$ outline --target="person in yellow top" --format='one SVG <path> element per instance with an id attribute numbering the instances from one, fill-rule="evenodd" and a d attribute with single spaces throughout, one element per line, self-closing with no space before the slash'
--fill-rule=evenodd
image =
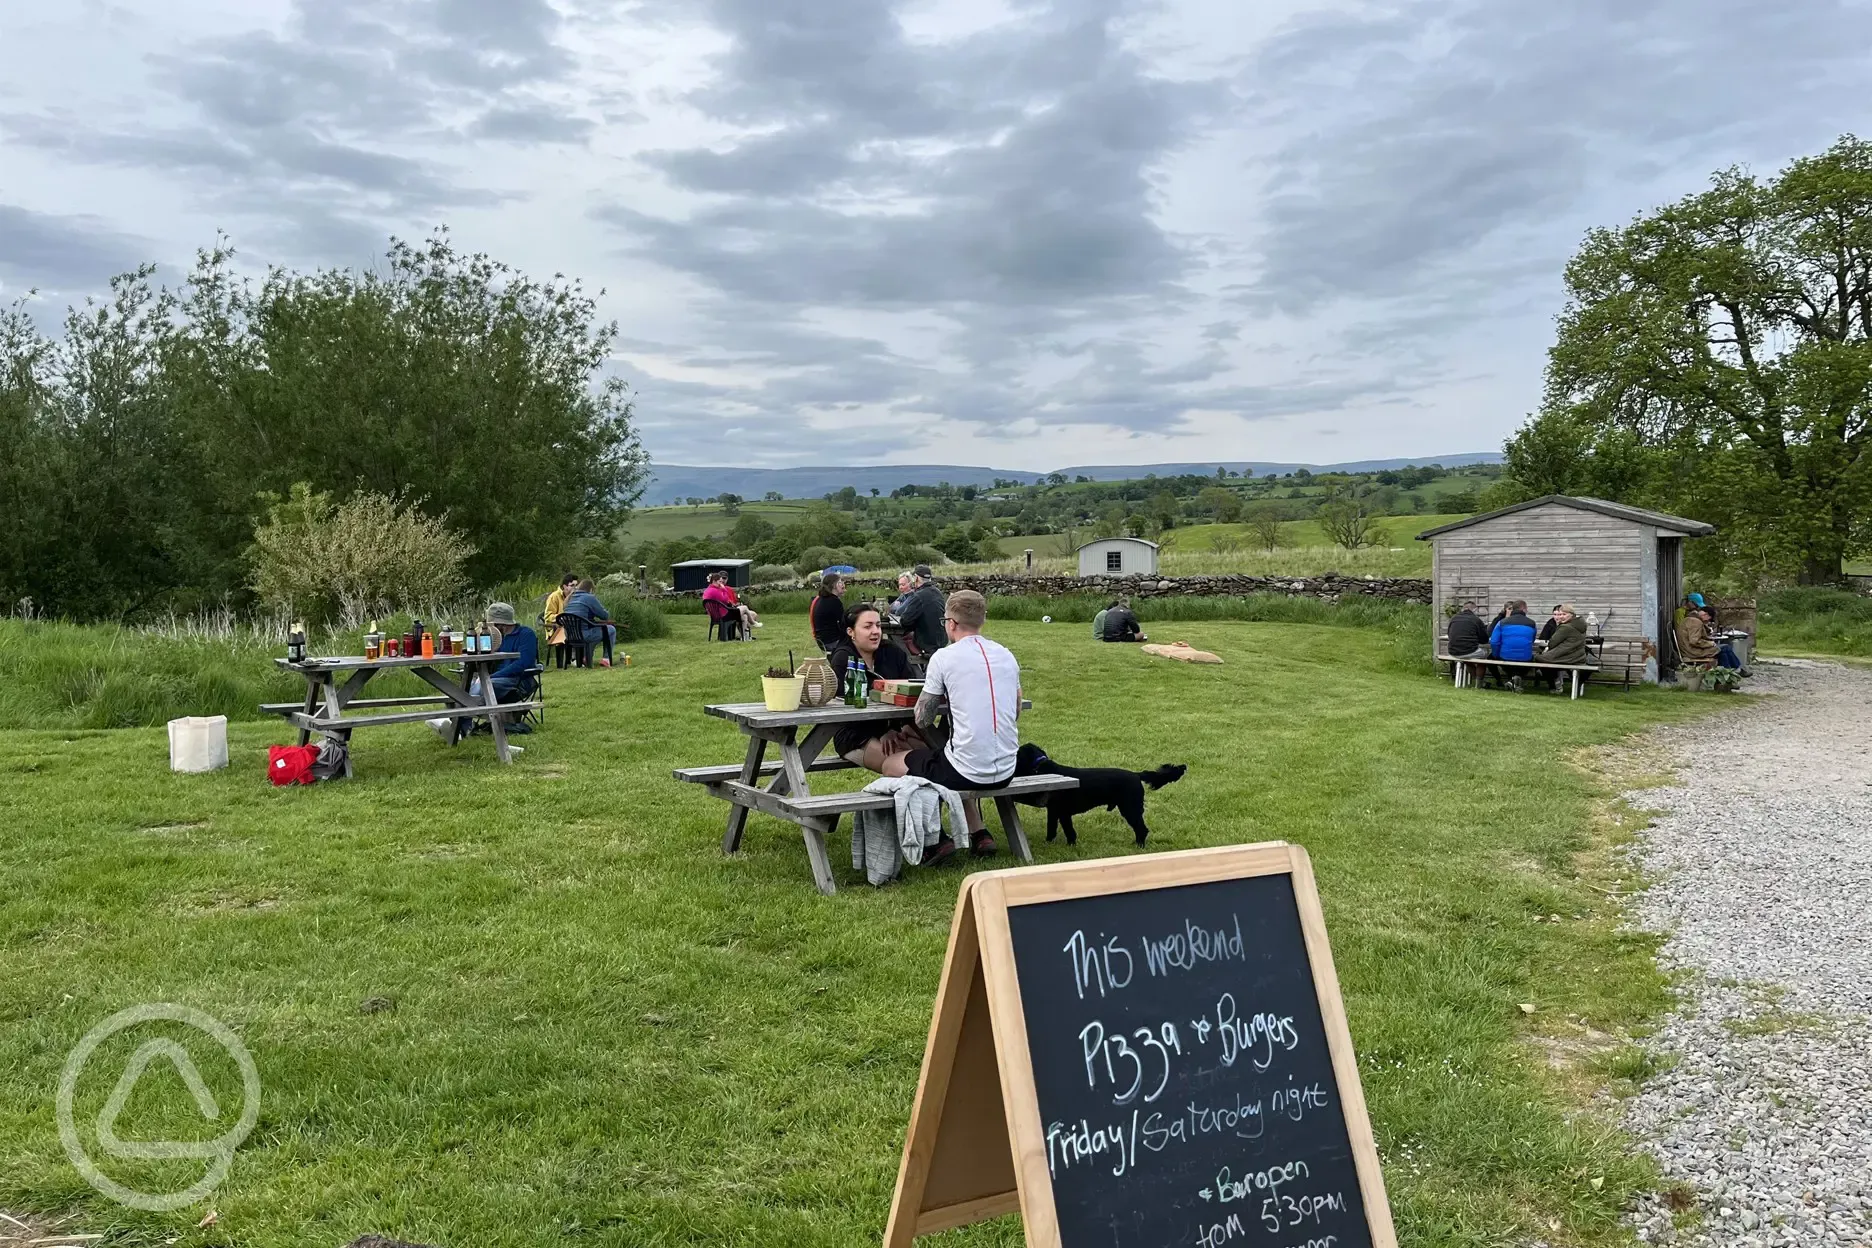
<path id="1" fill-rule="evenodd" d="M 568 573 L 563 576 L 559 587 L 547 596 L 541 617 L 541 621 L 548 635 L 548 644 L 556 645 L 563 643 L 563 635 L 559 634 L 556 623 L 558 616 L 565 611 L 566 602 L 577 588 L 580 579 L 576 574 Z"/>

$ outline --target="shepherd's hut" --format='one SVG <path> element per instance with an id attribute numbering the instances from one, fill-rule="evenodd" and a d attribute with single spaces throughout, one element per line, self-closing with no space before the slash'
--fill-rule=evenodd
<path id="1" fill-rule="evenodd" d="M 1603 641 L 1602 668 L 1651 682 L 1677 666 L 1674 613 L 1682 596 L 1684 539 L 1713 535 L 1713 525 L 1595 498 L 1549 495 L 1425 531 L 1418 536 L 1433 545 L 1433 602 L 1438 609 L 1433 629 L 1440 653 L 1447 620 L 1464 601 L 1474 601 L 1486 622 L 1509 600 L 1526 599 L 1530 615 L 1539 622 L 1562 601 L 1591 616 Z"/>

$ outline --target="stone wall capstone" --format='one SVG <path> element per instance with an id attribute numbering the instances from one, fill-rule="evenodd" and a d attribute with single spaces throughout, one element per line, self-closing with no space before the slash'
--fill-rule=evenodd
<path id="1" fill-rule="evenodd" d="M 973 589 L 987 596 L 1026 596 L 1049 597 L 1070 595 L 1127 596 L 1135 600 L 1168 597 L 1230 597 L 1261 593 L 1335 601 L 1347 596 L 1379 597 L 1414 604 L 1428 603 L 1433 589 L 1428 579 L 1347 577 L 1332 572 L 1318 577 L 1259 576 L 1240 574 L 1185 576 L 1027 576 L 1007 574 L 980 576 L 945 576 L 939 571 L 936 580 L 944 590 Z M 895 578 L 858 576 L 847 577 L 848 586 L 879 592 L 868 596 L 895 596 Z M 740 591 L 742 597 L 757 597 L 764 592 L 797 592 L 803 585 L 753 586 Z M 698 596 L 698 591 L 664 591 L 663 598 L 676 599 Z"/>

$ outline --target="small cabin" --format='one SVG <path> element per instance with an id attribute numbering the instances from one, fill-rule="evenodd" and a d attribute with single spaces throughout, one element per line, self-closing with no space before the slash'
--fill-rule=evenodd
<path id="1" fill-rule="evenodd" d="M 752 559 L 698 559 L 671 564 L 673 589 L 677 591 L 698 591 L 705 588 L 710 574 L 716 572 L 726 572 L 729 585 L 738 589 L 749 586 L 753 563 Z"/>
<path id="2" fill-rule="evenodd" d="M 1676 670 L 1675 610 L 1683 596 L 1683 547 L 1686 539 L 1714 535 L 1713 525 L 1595 498 L 1549 495 L 1425 531 L 1418 539 L 1431 542 L 1435 641 L 1440 653 L 1448 618 L 1465 601 L 1474 601 L 1486 623 L 1510 600 L 1526 600 L 1530 617 L 1538 624 L 1562 601 L 1596 621 L 1596 634 L 1604 638 L 1601 666 L 1656 682 L 1660 672 Z"/>
<path id="3" fill-rule="evenodd" d="M 1159 546 L 1155 543 L 1139 538 L 1120 537 L 1094 540 L 1078 550 L 1078 575 L 1082 577 L 1109 576 L 1154 575 L 1158 570 Z"/>

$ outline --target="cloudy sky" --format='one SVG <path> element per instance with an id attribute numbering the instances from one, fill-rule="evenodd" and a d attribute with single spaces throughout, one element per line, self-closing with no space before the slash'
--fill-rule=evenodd
<path id="1" fill-rule="evenodd" d="M 562 272 L 603 288 L 648 448 L 666 463 L 958 462 L 1022 468 L 1207 458 L 1329 460 L 1494 449 L 1534 402 L 1565 261 L 1583 233 L 1699 188 L 1714 168 L 1745 162 L 1764 172 L 1868 123 L 1872 6 L 1840 0 L 1463 0 L 1327 4 L 1290 0 L 103 0 L 0 1 L 0 300 L 38 289 L 46 312 L 99 289 L 113 271 L 154 259 L 170 278 L 223 229 L 251 265 L 369 265 L 390 234 L 416 238 L 445 223 L 459 242 L 541 275 Z"/>

